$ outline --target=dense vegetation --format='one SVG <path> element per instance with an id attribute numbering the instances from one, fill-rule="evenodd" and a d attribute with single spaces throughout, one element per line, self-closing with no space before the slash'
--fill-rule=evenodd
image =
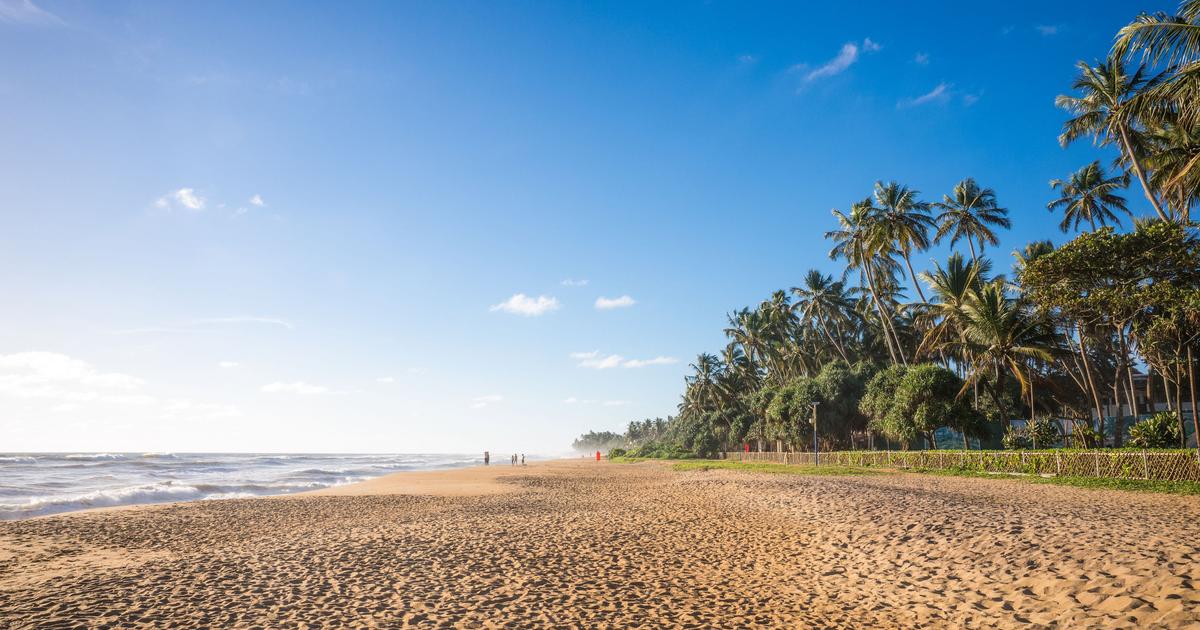
<path id="1" fill-rule="evenodd" d="M 1086 139 L 1117 154 L 1110 168 L 1096 160 L 1050 185 L 1049 212 L 1061 213 L 1061 230 L 1083 231 L 1060 247 L 1038 240 L 1013 253 L 1012 274 L 1000 274 L 987 254 L 1012 223 L 996 192 L 968 176 L 934 202 L 902 183 L 878 181 L 870 195 L 833 214 L 838 225 L 827 233 L 831 258 L 844 266 L 837 276 L 810 269 L 797 286 L 728 315 L 727 344 L 719 354 L 702 354 L 692 363 L 678 415 L 667 420 L 634 422 L 620 439 L 605 442 L 639 456 L 707 455 L 748 443 L 762 449 L 805 448 L 816 436 L 825 449 L 875 447 L 882 437 L 891 447 L 937 446 L 937 431 L 948 426 L 967 448 L 973 439 L 1018 448 L 1064 444 L 1078 447 L 1123 446 L 1128 435 L 1136 446 L 1182 446 L 1186 437 L 1185 410 L 1197 427 L 1196 370 L 1200 354 L 1200 241 L 1191 214 L 1200 199 L 1200 0 L 1186 0 L 1176 15 L 1142 14 L 1119 32 L 1104 62 L 1080 62 L 1072 90 L 1055 101 L 1069 116 L 1058 139 L 1063 146 Z M 953 251 L 946 261 L 918 273 L 912 257 L 944 240 Z M 1153 216 L 1134 220 L 1123 192 L 1131 184 L 1145 197 Z M 1165 398 L 1169 411 L 1136 421 L 1148 413 L 1139 394 Z M 1147 373 L 1144 393 L 1134 382 L 1137 372 Z"/>

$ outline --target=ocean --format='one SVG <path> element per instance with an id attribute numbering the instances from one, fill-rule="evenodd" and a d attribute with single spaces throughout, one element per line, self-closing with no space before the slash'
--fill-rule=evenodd
<path id="1" fill-rule="evenodd" d="M 293 493 L 352 483 L 400 471 L 443 469 L 483 463 L 479 455 L 411 454 L 379 455 L 353 454 L 240 454 L 194 453 L 0 453 L 0 520 L 9 520 L 90 508 L 148 503 L 236 498 Z"/>

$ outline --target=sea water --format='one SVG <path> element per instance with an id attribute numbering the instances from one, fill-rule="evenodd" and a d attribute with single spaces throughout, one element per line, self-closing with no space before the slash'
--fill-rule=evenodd
<path id="1" fill-rule="evenodd" d="M 0 453 L 0 521 L 82 509 L 133 504 L 236 498 L 293 493 L 352 483 L 399 471 L 445 469 L 482 463 L 481 456 L 420 454 L 373 455 L 363 454 L 228 454 L 206 453 Z"/>

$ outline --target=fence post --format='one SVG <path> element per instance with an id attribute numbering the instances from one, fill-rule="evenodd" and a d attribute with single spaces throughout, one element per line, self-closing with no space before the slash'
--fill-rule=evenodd
<path id="1" fill-rule="evenodd" d="M 1144 479 L 1149 480 L 1150 476 L 1148 464 L 1148 459 L 1146 450 L 1142 449 L 1142 456 L 1144 472 Z"/>
<path id="2" fill-rule="evenodd" d="M 1055 453 L 1056 467 L 1056 476 L 1061 476 L 1061 455 L 1056 449 Z"/>
<path id="3" fill-rule="evenodd" d="M 1095 467 L 1095 477 L 1101 477 L 1100 470 L 1100 457 L 1101 453 L 1097 452 L 1094 459 Z"/>

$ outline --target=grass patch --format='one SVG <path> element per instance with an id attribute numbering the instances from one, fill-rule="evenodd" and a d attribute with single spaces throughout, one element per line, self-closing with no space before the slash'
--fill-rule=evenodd
<path id="1" fill-rule="evenodd" d="M 887 474 L 891 471 L 870 468 L 835 466 L 809 466 L 789 465 L 770 463 L 748 463 L 719 460 L 695 460 L 691 461 L 679 461 L 672 464 L 672 469 L 678 471 L 732 470 L 778 474 L 813 475 L 868 475 Z"/>
<path id="2" fill-rule="evenodd" d="M 1043 477 L 1036 475 L 1015 475 L 993 474 L 967 471 L 912 469 L 911 472 L 936 475 L 996 479 L 1011 479 L 1032 483 L 1068 486 L 1072 487 L 1172 494 L 1181 495 L 1200 496 L 1200 482 L 1098 478 L 1088 477 Z"/>
<path id="3" fill-rule="evenodd" d="M 1020 482 L 1068 486 L 1082 488 L 1159 493 L 1192 496 L 1200 496 L 1200 482 L 1183 481 L 1137 480 L 1082 477 L 1043 477 L 1036 475 L 1015 475 L 993 474 L 970 471 L 915 469 L 904 469 L 904 472 L 945 476 L 968 477 L 986 479 L 1008 479 Z M 747 463 L 723 460 L 685 460 L 671 462 L 672 470 L 680 471 L 731 470 L 777 474 L 842 476 L 849 475 L 878 475 L 898 472 L 902 469 L 835 466 L 806 466 L 751 462 Z M 634 463 L 642 461 L 665 461 L 645 458 L 621 458 L 612 460 L 623 463 Z"/>

